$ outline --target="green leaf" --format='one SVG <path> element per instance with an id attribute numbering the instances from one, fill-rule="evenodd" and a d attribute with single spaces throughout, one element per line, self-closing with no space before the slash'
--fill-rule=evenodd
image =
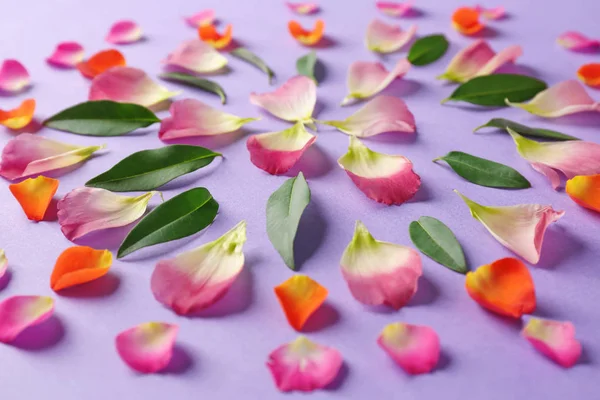
<path id="1" fill-rule="evenodd" d="M 153 190 L 180 176 L 191 172 L 210 164 L 214 158 L 221 155 L 203 147 L 187 145 L 169 145 L 161 148 L 137 152 L 125 158 L 110 169 L 87 182 L 85 186 L 101 188 L 116 192 L 141 191 Z"/>
<path id="2" fill-rule="evenodd" d="M 230 54 L 255 66 L 268 75 L 269 84 L 271 84 L 275 74 L 266 64 L 263 60 L 253 53 L 247 49 L 242 47 L 240 47 L 230 52 Z"/>
<path id="3" fill-rule="evenodd" d="M 493 118 L 485 124 L 478 127 L 473 131 L 475 132 L 486 127 L 493 127 L 503 129 L 505 132 L 507 128 L 509 128 L 516 132 L 525 136 L 536 137 L 563 141 L 574 140 L 581 140 L 575 137 L 551 130 L 539 128 L 533 128 L 502 118 Z"/>
<path id="4" fill-rule="evenodd" d="M 456 101 L 461 101 L 484 106 L 491 106 L 506 107 L 505 99 L 507 99 L 512 102 L 521 102 L 526 101 L 532 98 L 538 93 L 547 88 L 546 82 L 524 75 L 502 74 L 494 74 L 490 75 L 476 77 L 462 84 L 452 93 L 450 97 L 441 102 L 444 103 L 451 100 Z"/>
<path id="5" fill-rule="evenodd" d="M 468 271 L 462 248 L 453 233 L 447 226 L 440 221 L 431 217 L 425 216 L 416 221 L 411 222 L 409 226 L 409 231 L 410 237 L 415 246 L 423 253 L 435 261 L 445 266 L 454 271 L 464 274 Z"/>
<path id="6" fill-rule="evenodd" d="M 161 120 L 150 110 L 140 105 L 127 103 L 122 103 L 106 100 L 100 100 L 81 103 L 60 112 L 44 121 L 44 125 L 51 128 L 72 133 L 90 136 L 117 136 L 125 134 L 139 128 L 149 126 Z"/>
<path id="7" fill-rule="evenodd" d="M 302 214 L 307 205 L 309 204 L 311 196 L 310 189 L 301 171 L 297 177 L 289 179 L 269 197 L 266 210 L 267 230 L 268 237 L 275 248 L 279 252 L 285 263 L 290 269 L 295 270 L 294 255 L 294 241 Z"/>
<path id="8" fill-rule="evenodd" d="M 443 34 L 436 34 L 423 37 L 417 40 L 411 47 L 407 58 L 410 63 L 416 66 L 422 66 L 430 64 L 442 57 L 446 52 L 449 46 L 449 43 Z"/>
<path id="9" fill-rule="evenodd" d="M 212 223 L 218 213 L 219 205 L 206 188 L 194 188 L 178 195 L 158 206 L 141 220 L 130 232 L 124 240 L 117 253 L 117 258 L 121 258 L 133 252 L 142 248 L 183 238 L 197 233 Z"/>
<path id="10" fill-rule="evenodd" d="M 188 86 L 196 87 L 204 91 L 215 94 L 219 96 L 222 104 L 226 104 L 226 95 L 223 88 L 217 83 L 213 81 L 206 79 L 200 78 L 196 76 L 190 74 L 180 73 L 164 73 L 158 76 L 166 80 L 173 81 L 184 84 Z"/>
<path id="11" fill-rule="evenodd" d="M 445 156 L 434 159 L 434 161 L 445 160 L 456 173 L 468 181 L 481 186 L 499 188 L 514 188 L 519 189 L 532 187 L 530 182 L 517 171 L 508 166 L 462 152 L 456 151 L 452 151 Z"/>
<path id="12" fill-rule="evenodd" d="M 296 66 L 298 74 L 306 76 L 310 78 L 317 84 L 319 84 L 315 76 L 315 68 L 317 61 L 316 51 L 311 51 L 310 53 L 298 59 L 296 63 Z"/>

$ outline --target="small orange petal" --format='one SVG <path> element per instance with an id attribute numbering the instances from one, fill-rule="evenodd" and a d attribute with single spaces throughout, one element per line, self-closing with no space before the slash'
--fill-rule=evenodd
<path id="1" fill-rule="evenodd" d="M 305 30 L 299 23 L 293 20 L 288 23 L 288 28 L 291 35 L 298 41 L 305 45 L 314 45 L 318 43 L 322 38 L 324 33 L 325 25 L 324 21 L 319 18 L 316 22 L 312 31 Z"/>
<path id="2" fill-rule="evenodd" d="M 39 175 L 36 179 L 30 178 L 16 184 L 9 185 L 9 189 L 21 206 L 26 215 L 29 220 L 38 221 L 42 220 L 59 185 L 59 181 L 54 179 Z"/>
<path id="3" fill-rule="evenodd" d="M 11 129 L 19 129 L 23 128 L 29 124 L 32 120 L 36 105 L 36 101 L 33 99 L 26 99 L 21 103 L 19 107 L 8 111 L 0 110 L 0 124 L 1 124 Z"/>
<path id="4" fill-rule="evenodd" d="M 51 276 L 50 283 L 51 288 L 56 291 L 69 287 L 92 281 L 106 275 L 112 263 L 112 255 L 110 251 L 106 250 L 96 250 L 90 247 L 82 246 L 74 246 L 65 250 L 58 258 Z"/>
<path id="5" fill-rule="evenodd" d="M 572 200 L 581 206 L 595 211 L 600 212 L 600 174 L 587 176 L 577 176 L 567 181 L 565 190 Z"/>
<path id="6" fill-rule="evenodd" d="M 122 53 L 114 49 L 110 49 L 108 50 L 100 51 L 87 60 L 77 64 L 78 70 L 86 77 L 91 79 L 109 69 L 115 67 L 126 65 L 126 60 Z"/>
<path id="7" fill-rule="evenodd" d="M 301 330 L 307 320 L 321 305 L 325 300 L 328 294 L 327 289 L 309 277 L 304 275 L 295 275 L 290 278 L 275 288 L 275 293 L 291 326 L 297 330 Z"/>
<path id="8" fill-rule="evenodd" d="M 469 272 L 466 277 L 466 288 L 469 295 L 481 306 L 491 311 L 501 315 L 517 318 L 534 311 L 536 307 L 536 300 L 533 280 L 526 266 L 520 260 L 513 258 L 504 258 L 487 265 L 483 265 L 473 272 Z"/>
<path id="9" fill-rule="evenodd" d="M 227 47 L 231 43 L 232 39 L 232 25 L 228 24 L 225 28 L 223 34 L 218 33 L 215 26 L 212 24 L 201 25 L 198 29 L 198 33 L 201 40 L 209 44 L 217 49 L 221 49 Z"/>
<path id="10" fill-rule="evenodd" d="M 587 85 L 595 87 L 600 86 L 600 63 L 590 63 L 582 66 L 578 69 L 577 74 L 578 78 Z"/>
<path id="11" fill-rule="evenodd" d="M 475 9 L 467 7 L 461 7 L 456 10 L 452 16 L 452 24 L 455 29 L 461 33 L 467 35 L 471 35 L 476 33 L 482 30 L 484 26 L 479 20 L 480 12 Z"/>

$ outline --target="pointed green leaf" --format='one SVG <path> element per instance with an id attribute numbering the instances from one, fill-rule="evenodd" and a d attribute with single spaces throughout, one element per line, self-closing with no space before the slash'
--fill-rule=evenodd
<path id="1" fill-rule="evenodd" d="M 319 84 L 315 76 L 315 68 L 317 61 L 316 51 L 311 51 L 310 53 L 298 59 L 296 63 L 296 66 L 298 74 L 306 76 L 310 78 L 317 84 Z"/>
<path id="2" fill-rule="evenodd" d="M 459 273 L 466 274 L 468 270 L 461 245 L 448 227 L 440 221 L 432 217 L 424 216 L 417 221 L 413 221 L 409 226 L 409 232 L 411 240 L 420 251 L 435 261 Z"/>
<path id="3" fill-rule="evenodd" d="M 173 81 L 184 84 L 188 86 L 196 87 L 204 91 L 215 94 L 219 96 L 222 104 L 226 104 L 226 95 L 223 88 L 217 83 L 213 81 L 206 79 L 200 78 L 196 76 L 190 74 L 180 73 L 164 73 L 158 76 L 166 80 Z"/>
<path id="4" fill-rule="evenodd" d="M 247 49 L 242 47 L 240 47 L 230 52 L 230 54 L 255 66 L 268 75 L 269 84 L 271 84 L 275 74 L 267 65 L 263 60 L 253 53 Z"/>
<path id="5" fill-rule="evenodd" d="M 419 66 L 427 65 L 434 62 L 443 56 L 446 52 L 449 46 L 448 42 L 444 35 L 440 34 L 436 34 L 423 37 L 417 40 L 411 47 L 407 59 L 412 65 Z"/>
<path id="6" fill-rule="evenodd" d="M 581 140 L 575 137 L 551 130 L 539 128 L 533 128 L 502 118 L 493 118 L 485 124 L 475 128 L 474 132 L 486 127 L 493 127 L 502 129 L 506 132 L 507 127 L 512 129 L 512 130 L 525 136 L 526 136 L 565 141 L 572 140 Z"/>
<path id="7" fill-rule="evenodd" d="M 294 255 L 294 241 L 302 214 L 310 201 L 311 193 L 307 183 L 301 171 L 297 177 L 289 179 L 269 197 L 266 210 L 267 228 L 267 233 L 271 242 L 283 259 L 285 263 L 290 269 L 295 270 Z"/>

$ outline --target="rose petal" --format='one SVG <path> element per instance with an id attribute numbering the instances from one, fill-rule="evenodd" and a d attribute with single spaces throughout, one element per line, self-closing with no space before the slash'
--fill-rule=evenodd
<path id="1" fill-rule="evenodd" d="M 8 265 L 8 261 L 6 257 L 5 252 L 3 249 L 0 249 L 0 280 L 4 276 L 7 270 Z"/>
<path id="2" fill-rule="evenodd" d="M 375 4 L 379 10 L 385 14 L 394 17 L 398 17 L 403 15 L 407 13 L 412 7 L 414 1 L 410 0 L 403 3 L 392 2 L 384 1 L 379 1 Z"/>
<path id="3" fill-rule="evenodd" d="M 324 388 L 334 381 L 342 366 L 343 362 L 341 354 L 335 349 L 317 344 L 302 335 L 290 343 L 280 346 L 269 355 L 267 365 L 279 390 L 286 392 L 294 390 L 308 392 Z"/>
<path id="4" fill-rule="evenodd" d="M 389 25 L 375 18 L 367 27 L 366 40 L 366 45 L 369 50 L 381 53 L 388 53 L 396 51 L 407 44 L 414 36 L 417 30 L 417 26 L 413 25 L 406 31 L 402 31 L 401 27 L 394 25 Z"/>
<path id="5" fill-rule="evenodd" d="M 479 21 L 479 17 L 480 13 L 477 9 L 466 7 L 460 7 L 453 13 L 452 18 L 452 26 L 459 32 L 465 35 L 472 35 L 476 33 L 481 31 L 485 26 Z"/>
<path id="6" fill-rule="evenodd" d="M 304 45 L 310 46 L 315 45 L 322 39 L 324 33 L 325 25 L 324 20 L 318 19 L 315 23 L 312 30 L 305 30 L 298 22 L 293 20 L 288 23 L 288 29 L 291 35 L 299 42 Z"/>
<path id="7" fill-rule="evenodd" d="M 478 5 L 477 5 L 473 8 L 480 13 L 484 18 L 492 20 L 499 20 L 505 17 L 506 13 L 504 7 L 500 6 L 492 8 L 486 8 L 482 6 Z"/>
<path id="8" fill-rule="evenodd" d="M 137 68 L 125 67 L 115 67 L 99 75 L 93 79 L 90 90 L 88 100 L 109 100 L 120 102 L 133 103 L 148 107 L 155 105 L 172 97 L 178 94 L 178 92 L 171 92 L 156 83 L 143 71 Z"/>
<path id="9" fill-rule="evenodd" d="M 294 275 L 281 284 L 275 287 L 275 293 L 290 325 L 299 332 L 310 317 L 322 304 L 325 300 L 328 294 L 327 289 L 306 275 Z"/>
<path id="10" fill-rule="evenodd" d="M 91 79 L 114 67 L 124 67 L 126 64 L 126 60 L 122 53 L 114 49 L 110 49 L 101 51 L 95 54 L 87 60 L 79 63 L 76 66 L 82 75 Z"/>
<path id="11" fill-rule="evenodd" d="M 353 238 L 345 250 L 340 262 L 342 273 L 354 298 L 363 304 L 372 305 L 387 305 L 397 310 L 406 305 L 417 291 L 419 277 L 422 275 L 422 265 L 419 253 L 408 247 L 374 239 L 362 222 L 357 220 Z"/>
<path id="12" fill-rule="evenodd" d="M 183 68 L 189 71 L 201 74 L 215 72 L 225 67 L 228 63 L 227 59 L 209 45 L 197 39 L 193 39 L 182 42 L 174 52 L 170 54 L 164 62 L 168 65 Z"/>
<path id="13" fill-rule="evenodd" d="M 377 342 L 399 366 L 409 374 L 421 374 L 430 372 L 437 365 L 440 355 L 440 342 L 437 334 L 431 327 L 414 325 L 399 322 L 387 324 L 378 338 Z"/>
<path id="14" fill-rule="evenodd" d="M 304 153 L 316 140 L 316 136 L 309 133 L 300 121 L 292 127 L 280 132 L 271 132 L 250 136 L 247 141 L 247 147 L 250 154 L 251 162 L 259 168 L 273 175 L 279 175 L 285 173 L 294 166 Z"/>
<path id="15" fill-rule="evenodd" d="M 313 80 L 305 76 L 295 76 L 287 81 L 275 91 L 261 94 L 250 93 L 250 102 L 255 105 L 263 108 L 275 116 L 281 119 L 292 122 L 301 121 L 305 123 L 312 123 L 312 115 L 316 102 L 316 85 Z"/>
<path id="16" fill-rule="evenodd" d="M 600 212 L 600 174 L 589 176 L 576 176 L 568 180 L 566 184 L 566 192 L 570 197 L 574 201 L 581 206 L 595 211 Z"/>
<path id="17" fill-rule="evenodd" d="M 61 253 L 56 262 L 50 278 L 50 285 L 53 291 L 58 291 L 73 286 L 89 282 L 97 279 L 107 274 L 112 263 L 112 255 L 110 251 L 106 250 L 96 250 L 90 247 L 82 246 L 74 246 L 67 249 Z"/>
<path id="18" fill-rule="evenodd" d="M 224 235 L 212 242 L 207 243 L 195 249 L 178 255 L 174 258 L 159 261 L 151 277 L 151 290 L 157 300 L 178 314 L 183 315 L 200 311 L 210 306 L 223 297 L 243 269 L 244 263 L 243 245 L 246 241 L 246 222 L 242 221 Z"/>
<path id="19" fill-rule="evenodd" d="M 23 331 L 46 320 L 52 316 L 54 309 L 54 302 L 51 297 L 41 296 L 13 296 L 0 302 L 0 342 L 7 343 L 11 342 Z"/>
<path id="20" fill-rule="evenodd" d="M 59 181 L 55 179 L 39 176 L 40 177 L 27 179 L 17 184 L 9 185 L 9 189 L 22 208 L 25 214 L 29 220 L 38 221 L 43 220 L 45 214 L 59 185 Z"/>
<path id="21" fill-rule="evenodd" d="M 217 49 L 222 49 L 228 46 L 232 41 L 232 25 L 230 24 L 226 25 L 222 34 L 218 33 L 215 26 L 212 24 L 205 24 L 199 26 L 198 31 L 199 37 L 203 42 L 207 43 L 213 47 Z"/>
<path id="22" fill-rule="evenodd" d="M 11 129 L 16 130 L 21 129 L 27 126 L 32 121 L 36 106 L 36 101 L 33 99 L 25 99 L 17 108 L 10 110 L 5 111 L 0 109 L 0 124 L 5 126 Z"/>
<path id="23" fill-rule="evenodd" d="M 139 219 L 145 212 L 150 198 L 158 192 L 151 192 L 135 197 L 131 197 L 116 194 L 104 189 L 83 187 L 70 192 L 57 203 L 57 215 L 61 230 L 67 239 L 73 241 L 89 233 L 100 230 L 125 226 Z"/>
<path id="24" fill-rule="evenodd" d="M 319 9 L 319 8 L 318 4 L 312 3 L 296 3 L 286 2 L 286 4 L 290 10 L 296 13 L 304 15 L 307 15 L 316 13 Z"/>
<path id="25" fill-rule="evenodd" d="M 122 20 L 124 21 L 119 21 L 113 24 L 108 34 L 105 38 L 107 42 L 115 44 L 128 44 L 136 42 L 140 40 L 143 36 L 143 32 L 141 28 L 138 24 L 133 21 L 129 20 Z"/>
<path id="26" fill-rule="evenodd" d="M 177 325 L 159 322 L 146 322 L 121 332 L 116 338 L 116 349 L 121 358 L 128 366 L 137 371 L 143 373 L 152 373 L 157 372 L 165 368 L 169 363 L 172 357 L 176 337 L 179 329 Z"/>
<path id="27" fill-rule="evenodd" d="M 587 85 L 594 87 L 600 86 L 600 63 L 590 63 L 582 66 L 578 69 L 577 74 L 578 78 Z M 600 106 L 599 106 L 597 110 L 600 110 Z"/>
<path id="28" fill-rule="evenodd" d="M 75 68 L 79 63 L 83 61 L 84 57 L 84 49 L 79 43 L 75 42 L 63 42 L 58 44 L 52 55 L 45 60 L 49 63 L 54 66 L 62 68 Z"/>
<path id="29" fill-rule="evenodd" d="M 13 94 L 19 92 L 26 87 L 30 85 L 30 76 L 27 70 L 19 61 L 12 59 L 6 59 L 0 67 L 0 92 L 3 92 Z"/>
<path id="30" fill-rule="evenodd" d="M 557 42 L 562 46 L 570 50 L 579 51 L 591 49 L 597 49 L 600 45 L 600 40 L 591 39 L 582 34 L 578 32 L 573 31 L 569 31 L 562 34 L 558 37 Z"/>
<path id="31" fill-rule="evenodd" d="M 557 221 L 564 215 L 564 211 L 556 211 L 550 206 L 544 206 L 536 204 L 524 204 L 512 206 L 483 206 L 473 201 L 455 190 L 467 205 L 473 217 L 481 222 L 488 231 L 503 245 L 532 264 L 536 264 L 539 260 L 545 231 L 550 224 Z"/>
<path id="32" fill-rule="evenodd" d="M 207 9 L 199 12 L 189 17 L 185 17 L 186 22 L 193 28 L 197 28 L 203 25 L 212 24 L 215 18 L 215 11 L 212 9 Z"/>
<path id="33" fill-rule="evenodd" d="M 572 323 L 534 318 L 531 318 L 523 329 L 521 333 L 533 346 L 536 350 L 565 368 L 569 368 L 576 364 L 582 352 L 582 347 L 579 341 L 575 337 L 575 329 Z"/>
<path id="34" fill-rule="evenodd" d="M 354 183 L 367 197 L 378 202 L 389 205 L 400 205 L 413 197 L 421 185 L 420 177 L 412 170 L 413 163 L 405 157 L 398 155 L 389 155 L 373 151 L 367 147 L 356 137 L 350 135 L 350 144 L 347 153 L 338 159 L 338 163 L 347 173 Z"/>
<path id="35" fill-rule="evenodd" d="M 29 176 L 42 174 L 46 172 L 71 166 L 80 163 L 88 158 L 95 152 L 105 146 L 93 146 L 81 147 L 67 144 L 30 134 L 21 134 L 7 143 L 2 152 L 2 158 L 0 162 L 0 176 L 12 181 Z"/>
<path id="36" fill-rule="evenodd" d="M 384 65 L 378 62 L 355 62 L 350 65 L 347 80 L 347 85 L 349 94 L 344 98 L 341 104 L 342 106 L 347 105 L 361 99 L 365 99 L 374 95 L 386 88 L 392 81 L 405 75 L 410 68 L 411 64 L 405 59 L 401 59 L 389 73 Z"/>

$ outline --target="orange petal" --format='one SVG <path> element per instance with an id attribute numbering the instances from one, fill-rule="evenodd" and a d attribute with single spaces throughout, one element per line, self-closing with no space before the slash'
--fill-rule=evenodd
<path id="1" fill-rule="evenodd" d="M 577 176 L 567 181 L 565 190 L 572 200 L 581 206 L 595 211 L 600 212 L 600 174 L 587 176 Z"/>
<path id="2" fill-rule="evenodd" d="M 126 65 L 126 60 L 122 53 L 114 49 L 110 49 L 108 50 L 100 51 L 87 60 L 77 64 L 77 68 L 84 76 L 91 79 L 105 71 L 111 68 Z"/>
<path id="3" fill-rule="evenodd" d="M 90 247 L 82 246 L 74 246 L 65 250 L 58 258 L 51 276 L 50 285 L 53 290 L 56 291 L 69 287 L 92 281 L 105 275 L 108 271 L 112 263 L 112 255 L 110 251 L 106 250 L 96 250 Z"/>
<path id="4" fill-rule="evenodd" d="M 42 220 L 59 185 L 59 181 L 54 179 L 39 175 L 36 179 L 30 178 L 16 184 L 9 185 L 9 189 L 21 206 L 26 215 L 29 220 L 38 221 Z"/>
<path id="5" fill-rule="evenodd" d="M 198 33 L 201 40 L 209 44 L 217 49 L 221 49 L 227 47 L 231 43 L 232 39 L 232 25 L 228 24 L 225 28 L 223 34 L 218 33 L 215 26 L 212 24 L 208 24 L 202 25 L 198 28 Z"/>
<path id="6" fill-rule="evenodd" d="M 21 103 L 19 107 L 8 111 L 0 110 L 0 124 L 1 124 L 11 129 L 20 129 L 28 125 L 32 120 L 36 105 L 36 101 L 33 99 L 26 99 Z"/>
<path id="7" fill-rule="evenodd" d="M 578 78 L 587 85 L 597 87 L 595 86 L 600 86 L 600 63 L 590 63 L 582 66 L 578 69 L 577 74 Z"/>
<path id="8" fill-rule="evenodd" d="M 288 28 L 291 35 L 298 41 L 305 45 L 312 45 L 316 44 L 320 41 L 324 34 L 325 24 L 323 20 L 319 19 L 316 22 L 312 31 L 308 31 L 303 28 L 299 23 L 293 20 L 288 23 Z"/>
<path id="9" fill-rule="evenodd" d="M 304 275 L 295 275 L 290 278 L 275 288 L 275 293 L 291 326 L 297 330 L 301 330 L 308 318 L 319 308 L 326 298 L 328 294 L 327 289 L 309 277 Z"/>
<path id="10" fill-rule="evenodd" d="M 466 289 L 470 296 L 483 307 L 498 314 L 515 318 L 519 318 L 524 314 L 532 313 L 536 307 L 536 300 L 533 280 L 527 268 L 520 260 L 513 258 L 504 258 L 487 265 L 483 265 L 473 272 L 469 272 L 466 277 Z"/>
<path id="11" fill-rule="evenodd" d="M 452 16 L 452 26 L 458 31 L 466 35 L 471 35 L 476 33 L 480 31 L 484 28 L 484 24 L 480 23 L 479 19 L 480 13 L 475 9 L 467 7 L 461 7 L 456 10 Z"/>

